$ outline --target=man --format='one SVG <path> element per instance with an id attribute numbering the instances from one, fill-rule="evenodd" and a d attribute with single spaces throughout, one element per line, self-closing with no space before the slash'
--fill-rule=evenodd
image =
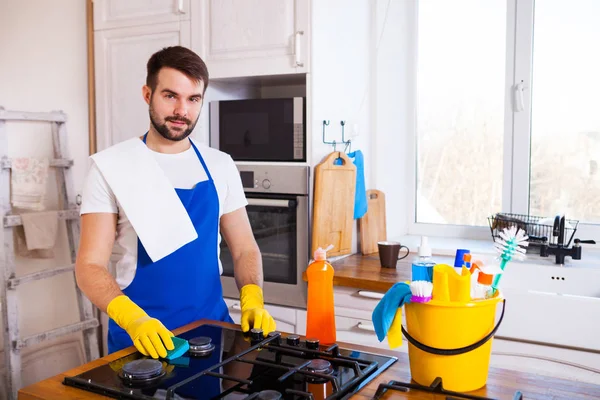
<path id="1" fill-rule="evenodd" d="M 237 169 L 229 155 L 195 142 L 188 138 L 199 118 L 208 81 L 208 72 L 205 64 L 193 51 L 176 46 L 163 49 L 152 55 L 147 64 L 147 81 L 142 90 L 143 98 L 149 106 L 150 127 L 145 135 L 122 142 L 92 156 L 92 163 L 84 186 L 81 210 L 81 238 L 75 269 L 78 286 L 97 307 L 109 315 L 108 348 L 111 353 L 133 344 L 143 354 L 154 358 L 165 357 L 173 347 L 171 330 L 202 318 L 232 322 L 223 298 L 220 280 L 219 244 L 221 233 L 233 255 L 235 279 L 241 295 L 242 331 L 260 327 L 265 335 L 275 329 L 274 320 L 264 308 L 262 289 L 262 264 L 260 252 L 252 233 L 245 208 L 247 204 Z M 116 261 L 116 278 L 107 271 L 109 260 Z"/>

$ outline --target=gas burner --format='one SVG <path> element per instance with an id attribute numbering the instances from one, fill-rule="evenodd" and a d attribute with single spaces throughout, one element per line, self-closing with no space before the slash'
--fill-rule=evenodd
<path id="1" fill-rule="evenodd" d="M 260 392 L 259 391 L 257 399 L 262 400 L 279 400 L 282 398 L 282 394 L 280 392 L 273 390 L 264 390 Z"/>
<path id="2" fill-rule="evenodd" d="M 205 356 L 210 355 L 215 348 L 215 346 L 212 342 L 212 339 L 209 337 L 203 336 L 193 338 L 188 341 L 189 345 L 189 353 L 194 356 Z"/>
<path id="3" fill-rule="evenodd" d="M 333 372 L 333 368 L 330 362 L 326 360 L 322 359 L 315 359 L 310 361 L 310 363 L 305 367 L 308 372 L 317 373 L 315 374 L 331 375 Z M 315 383 L 322 383 L 326 381 L 324 378 L 315 376 L 307 376 L 306 379 L 308 382 Z"/>
<path id="4" fill-rule="evenodd" d="M 160 361 L 151 359 L 140 359 L 129 362 L 124 365 L 119 373 L 120 378 L 128 385 L 144 385 L 156 382 L 166 374 L 165 370 L 163 369 L 163 365 Z"/>

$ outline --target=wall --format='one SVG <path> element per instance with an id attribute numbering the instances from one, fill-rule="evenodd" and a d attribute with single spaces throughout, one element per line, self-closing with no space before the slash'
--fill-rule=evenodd
<path id="1" fill-rule="evenodd" d="M 86 37 L 86 18 L 85 1 L 79 0 L 0 0 L 0 105 L 10 110 L 39 111 L 63 110 L 68 116 L 67 128 L 70 154 L 74 161 L 74 185 L 77 192 L 81 188 L 87 166 L 88 136 Z M 21 335 L 29 335 L 77 321 L 78 315 L 76 311 L 73 274 L 65 274 L 47 280 L 31 283 L 20 288 L 19 307 Z M 23 384 L 28 384 L 81 364 L 82 360 L 79 335 L 72 335 L 43 346 L 33 347 L 23 351 Z M 51 155 L 51 136 L 49 124 L 12 122 L 7 124 L 9 133 L 8 157 L 25 156 L 46 157 Z M 59 233 L 55 260 L 42 260 L 17 258 L 17 274 L 21 275 L 69 263 L 64 227 Z M 54 175 L 50 175 L 48 183 L 48 210 L 57 207 Z M 0 375 L 4 362 L 4 358 L 0 356 Z M 0 399 L 4 393 L 0 389 Z"/>
<path id="2" fill-rule="evenodd" d="M 312 102 L 312 113 L 308 116 L 310 137 L 312 141 L 312 153 L 310 163 L 313 167 L 319 164 L 327 154 L 333 151 L 333 147 L 323 143 L 323 120 L 329 120 L 330 124 L 326 129 L 326 141 L 341 141 L 341 120 L 346 121 L 345 129 L 346 139 L 352 139 L 352 150 L 361 150 L 365 158 L 365 174 L 367 190 L 373 187 L 372 177 L 373 159 L 370 147 L 372 142 L 373 132 L 371 127 L 372 115 L 371 103 L 373 94 L 371 85 L 372 73 L 371 51 L 372 9 L 372 2 L 368 0 L 355 0 L 351 2 L 340 0 L 320 0 L 312 2 L 312 25 L 311 72 L 307 77 L 308 95 Z M 355 225 L 353 240 L 355 250 L 357 234 Z M 343 150 L 344 146 L 337 145 L 337 150 Z"/>
<path id="3" fill-rule="evenodd" d="M 409 198 L 411 180 L 409 174 L 410 169 L 405 157 L 407 147 L 412 145 L 409 138 L 415 127 L 415 109 L 411 94 L 415 92 L 414 79 L 409 78 L 414 74 L 414 63 L 416 52 L 412 44 L 414 40 L 415 1 L 403 1 L 377 0 L 375 6 L 376 34 L 374 56 L 376 63 L 376 72 L 374 81 L 373 110 L 373 141 L 371 178 L 374 186 L 386 193 L 387 226 L 388 239 L 407 233 L 410 203 Z"/>

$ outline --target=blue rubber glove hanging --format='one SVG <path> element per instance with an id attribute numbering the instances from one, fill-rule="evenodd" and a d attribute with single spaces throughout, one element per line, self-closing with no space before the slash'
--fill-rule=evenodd
<path id="1" fill-rule="evenodd" d="M 354 219 L 358 219 L 362 217 L 366 214 L 368 207 L 366 189 L 364 174 L 364 158 L 362 152 L 359 150 L 353 151 L 355 152 L 348 153 L 348 157 L 353 158 L 353 163 L 356 167 L 356 188 L 355 192 L 354 215 Z"/>

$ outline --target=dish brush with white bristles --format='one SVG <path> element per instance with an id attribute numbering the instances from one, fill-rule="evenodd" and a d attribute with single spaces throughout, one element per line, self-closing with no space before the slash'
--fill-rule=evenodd
<path id="1" fill-rule="evenodd" d="M 432 297 L 432 292 L 433 286 L 432 282 L 421 280 L 417 281 L 410 282 L 410 288 L 412 295 L 411 302 L 421 303 L 425 303 L 430 301 Z"/>
<path id="2" fill-rule="evenodd" d="M 506 228 L 499 232 L 499 238 L 496 238 L 494 246 L 500 254 L 499 257 L 501 260 L 500 265 L 501 273 L 495 275 L 492 287 L 494 294 L 497 290 L 499 282 L 503 274 L 507 264 L 514 259 L 519 260 L 525 259 L 526 248 L 528 245 L 528 236 L 524 231 L 512 225 L 510 228 Z"/>

